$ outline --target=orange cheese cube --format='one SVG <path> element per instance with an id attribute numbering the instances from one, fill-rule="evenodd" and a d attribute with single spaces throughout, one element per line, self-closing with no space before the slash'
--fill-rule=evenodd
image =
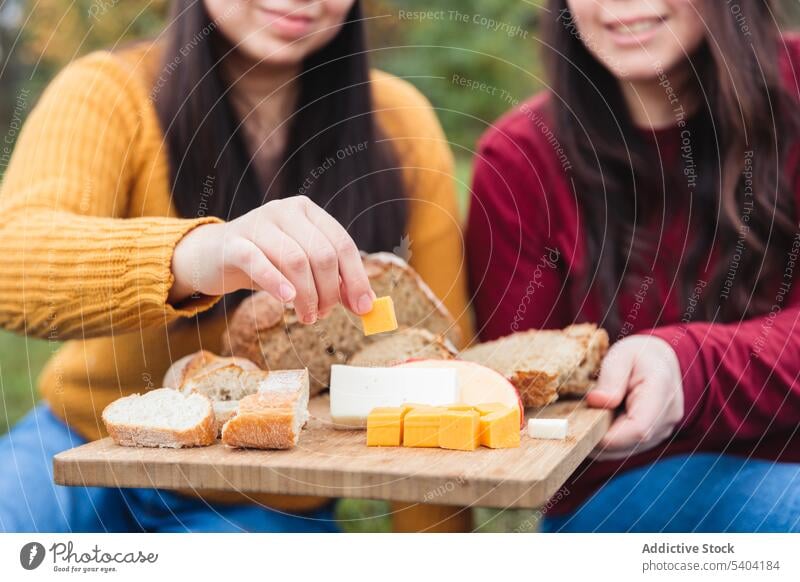
<path id="1" fill-rule="evenodd" d="M 479 412 L 481 416 L 494 412 L 503 411 L 507 410 L 509 407 L 501 403 L 493 402 L 491 403 L 484 403 L 475 405 L 474 408 Z"/>
<path id="2" fill-rule="evenodd" d="M 439 442 L 440 421 L 442 414 L 447 410 L 442 407 L 421 407 L 410 410 L 404 417 L 403 438 L 403 445 L 407 447 L 439 447 Z"/>
<path id="3" fill-rule="evenodd" d="M 465 404 L 455 404 L 446 406 L 447 410 L 456 411 L 472 411 L 476 409 L 474 406 Z"/>
<path id="4" fill-rule="evenodd" d="M 369 335 L 391 331 L 397 329 L 398 325 L 394 309 L 393 301 L 390 296 L 384 296 L 374 300 L 372 310 L 361 316 L 364 334 Z"/>
<path id="5" fill-rule="evenodd" d="M 439 444 L 440 448 L 469 451 L 477 449 L 480 443 L 480 414 L 474 410 L 446 410 L 441 417 L 439 435 Z"/>
<path id="6" fill-rule="evenodd" d="M 432 405 L 416 403 L 403 403 L 402 407 L 406 413 L 416 408 L 428 408 L 435 407 Z"/>
<path id="7" fill-rule="evenodd" d="M 443 408 L 433 405 L 414 403 L 403 403 L 400 408 L 402 409 L 404 418 L 410 411 L 421 409 L 429 409 L 434 408 L 436 409 Z"/>
<path id="8" fill-rule="evenodd" d="M 367 446 L 401 446 L 403 434 L 403 418 L 407 411 L 401 407 L 377 407 L 370 412 L 367 418 Z"/>
<path id="9" fill-rule="evenodd" d="M 503 407 L 503 409 L 490 412 L 480 417 L 480 444 L 490 448 L 511 448 L 520 446 L 520 421 L 518 408 Z"/>

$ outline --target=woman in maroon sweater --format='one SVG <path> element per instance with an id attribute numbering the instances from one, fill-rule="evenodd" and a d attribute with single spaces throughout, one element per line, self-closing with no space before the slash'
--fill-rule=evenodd
<path id="1" fill-rule="evenodd" d="M 800 526 L 800 292 L 793 283 L 800 266 L 799 104 L 800 41 L 779 34 L 773 19 L 774 1 L 729 4 L 696 0 L 553 0 L 543 14 L 549 89 L 516 107 L 482 136 L 476 163 L 467 238 L 471 282 L 481 337 L 486 340 L 528 328 L 556 328 L 580 321 L 597 322 L 608 329 L 614 341 L 588 405 L 616 410 L 616 418 L 600 445 L 549 505 L 543 528 L 550 531 L 794 531 Z"/>

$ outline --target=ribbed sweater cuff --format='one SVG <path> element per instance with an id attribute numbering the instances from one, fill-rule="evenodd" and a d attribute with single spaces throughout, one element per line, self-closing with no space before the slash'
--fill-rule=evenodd
<path id="1" fill-rule="evenodd" d="M 212 217 L 193 219 L 157 218 L 148 219 L 149 224 L 140 235 L 128 240 L 130 249 L 119 295 L 124 312 L 127 304 L 134 303 L 139 306 L 139 316 L 142 321 L 146 321 L 161 317 L 168 321 L 180 317 L 190 317 L 208 309 L 220 300 L 221 296 L 209 296 L 203 295 L 189 298 L 174 306 L 168 302 L 168 296 L 174 281 L 171 266 L 174 250 L 179 241 L 190 231 L 200 225 L 223 222 L 218 218 Z"/>

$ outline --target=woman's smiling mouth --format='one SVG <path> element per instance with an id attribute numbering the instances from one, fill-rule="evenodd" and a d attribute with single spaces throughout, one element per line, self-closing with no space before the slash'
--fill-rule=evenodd
<path id="1" fill-rule="evenodd" d="M 298 39 L 306 35 L 311 31 L 314 19 L 308 15 L 302 14 L 298 11 L 290 12 L 283 12 L 271 9 L 261 8 L 261 13 L 266 17 L 268 26 L 280 36 L 292 40 Z"/>
<path id="2" fill-rule="evenodd" d="M 611 37 L 615 44 L 626 47 L 631 46 L 637 46 L 645 43 L 654 37 L 662 28 L 667 19 L 663 17 L 652 17 L 629 19 L 619 19 L 613 22 L 605 23 L 604 26 L 610 33 Z"/>

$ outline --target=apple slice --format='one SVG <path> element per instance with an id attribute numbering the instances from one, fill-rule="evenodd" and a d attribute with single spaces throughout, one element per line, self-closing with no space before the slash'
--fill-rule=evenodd
<path id="1" fill-rule="evenodd" d="M 517 406 L 520 411 L 520 427 L 524 427 L 524 408 L 518 392 L 511 382 L 500 373 L 490 368 L 473 362 L 458 360 L 412 359 L 397 365 L 397 367 L 412 368 L 455 368 L 460 394 L 460 401 L 465 404 L 474 405 L 496 402 L 511 407 Z"/>

